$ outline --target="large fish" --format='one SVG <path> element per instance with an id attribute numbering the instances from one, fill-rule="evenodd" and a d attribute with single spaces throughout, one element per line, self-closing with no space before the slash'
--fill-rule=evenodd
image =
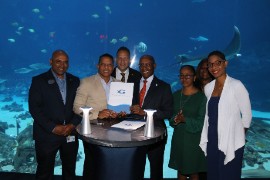
<path id="1" fill-rule="evenodd" d="M 240 31 L 239 30 L 235 25 L 234 28 L 234 35 L 231 41 L 226 48 L 222 51 L 225 55 L 227 60 L 229 60 L 236 57 L 240 56 L 239 52 L 241 47 Z M 182 65 L 187 64 L 195 66 L 197 66 L 200 61 L 204 58 L 206 58 L 208 54 L 203 55 L 199 56 L 191 56 L 186 54 L 182 54 L 177 56 L 178 62 L 176 63 L 184 64 Z"/>

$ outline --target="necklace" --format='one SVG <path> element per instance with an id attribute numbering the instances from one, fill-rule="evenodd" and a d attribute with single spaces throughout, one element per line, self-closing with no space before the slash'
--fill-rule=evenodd
<path id="1" fill-rule="evenodd" d="M 182 113 L 182 111 L 184 107 L 184 106 L 190 99 L 192 95 L 190 95 L 184 100 L 186 101 L 182 101 L 183 91 L 184 90 L 181 90 L 180 103 L 180 112 L 178 113 Z"/>

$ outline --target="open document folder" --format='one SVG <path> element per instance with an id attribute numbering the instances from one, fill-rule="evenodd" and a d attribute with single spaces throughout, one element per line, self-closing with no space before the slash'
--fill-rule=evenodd
<path id="1" fill-rule="evenodd" d="M 128 113 L 131 111 L 129 109 L 132 103 L 133 95 L 133 91 L 134 83 L 113 82 L 111 82 L 110 86 L 110 90 L 108 104 L 108 109 L 110 109 L 118 113 L 122 111 Z"/>
<path id="2" fill-rule="evenodd" d="M 141 121 L 136 121 L 132 120 L 132 121 L 131 121 L 126 120 L 122 121 L 119 123 L 112 125 L 111 127 L 123 129 L 128 130 L 135 130 L 143 126 L 144 124 L 145 126 L 145 122 Z"/>

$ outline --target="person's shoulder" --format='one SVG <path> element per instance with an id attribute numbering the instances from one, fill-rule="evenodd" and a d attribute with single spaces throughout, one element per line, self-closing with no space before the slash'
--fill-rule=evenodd
<path id="1" fill-rule="evenodd" d="M 33 80 L 39 79 L 43 79 L 48 77 L 49 76 L 53 74 L 50 72 L 50 70 L 47 71 L 32 77 Z"/>
<path id="2" fill-rule="evenodd" d="M 203 91 L 198 90 L 195 94 L 196 97 L 201 98 L 206 98 L 206 97 Z"/>
<path id="3" fill-rule="evenodd" d="M 210 90 L 213 89 L 214 85 L 216 80 L 212 80 L 212 81 L 205 85 L 204 88 L 204 92 L 207 97 L 209 96 L 212 91 Z"/>
<path id="4" fill-rule="evenodd" d="M 234 79 L 236 78 L 229 77 L 229 84 L 230 82 L 229 86 L 235 90 L 246 89 L 245 85 L 242 83 L 243 82 L 238 79 Z"/>
<path id="5" fill-rule="evenodd" d="M 79 77 L 76 76 L 70 73 L 67 73 L 67 77 L 70 79 L 79 80 Z"/>
<path id="6" fill-rule="evenodd" d="M 163 86 L 170 86 L 170 84 L 166 82 L 165 81 L 160 79 L 155 76 L 154 77 L 153 81 L 154 81 L 159 84 Z"/>
<path id="7" fill-rule="evenodd" d="M 214 86 L 215 82 L 215 80 L 212 80 L 212 81 L 206 84 L 204 88 L 204 89 L 208 89 L 212 86 Z"/>
<path id="8" fill-rule="evenodd" d="M 139 75 L 141 75 L 140 72 L 132 68 L 129 68 L 129 72 Z"/>
<path id="9" fill-rule="evenodd" d="M 232 83 L 236 84 L 243 83 L 241 81 L 235 78 L 228 76 L 228 78 L 231 84 Z"/>
<path id="10" fill-rule="evenodd" d="M 177 96 L 181 94 L 181 89 L 177 90 L 172 94 L 175 96 Z"/>
<path id="11" fill-rule="evenodd" d="M 88 76 L 81 79 L 81 83 L 86 83 L 89 82 L 87 83 L 94 81 L 98 78 L 98 75 L 96 74 L 94 75 Z"/>
<path id="12" fill-rule="evenodd" d="M 129 69 L 129 76 L 133 77 L 135 80 L 135 81 L 139 81 L 141 78 L 142 77 L 140 72 L 134 69 L 130 68 Z"/>

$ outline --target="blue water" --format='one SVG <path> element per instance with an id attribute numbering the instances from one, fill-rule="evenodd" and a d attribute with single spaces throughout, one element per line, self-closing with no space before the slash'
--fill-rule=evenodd
<path id="1" fill-rule="evenodd" d="M 27 103 L 28 91 L 31 81 L 31 77 L 48 70 L 50 55 L 56 49 L 63 49 L 67 51 L 70 57 L 70 72 L 82 78 L 96 73 L 96 64 L 99 56 L 106 52 L 115 55 L 117 49 L 121 46 L 127 46 L 132 51 L 132 57 L 136 56 L 133 67 L 137 69 L 138 60 L 141 55 L 146 53 L 154 56 L 157 64 L 156 75 L 160 78 L 171 84 L 173 92 L 180 88 L 177 76 L 180 65 L 177 55 L 186 54 L 193 56 L 207 55 L 210 51 L 217 49 L 222 50 L 226 48 L 234 34 L 234 26 L 238 26 L 241 36 L 241 43 L 240 56 L 229 61 L 228 70 L 229 75 L 241 80 L 249 91 L 255 117 L 265 119 L 267 123 L 270 118 L 270 84 L 268 79 L 270 64 L 270 31 L 269 10 L 270 4 L 268 0 L 255 1 L 251 0 L 187 0 L 179 1 L 175 0 L 167 1 L 158 0 L 154 1 L 138 0 L 131 1 L 121 0 L 114 1 L 102 0 L 98 1 L 88 0 L 25 0 L 1 0 L 0 5 L 0 58 L 0 90 L 1 100 L 7 97 L 16 97 L 12 100 L 24 106 L 24 111 L 27 111 Z M 14 124 L 16 113 L 8 112 L 0 109 L 0 121 Z M 164 167 L 165 177 L 176 177 L 176 172 L 168 168 L 165 160 Z M 137 47 L 141 41 L 148 47 L 144 53 Z M 31 118 L 21 122 L 24 127 L 31 122 Z M 168 159 L 170 144 L 166 148 L 166 159 Z M 264 167 L 269 170 L 268 160 L 266 157 Z M 0 101 L 0 108 L 9 103 Z M 13 136 L 11 129 L 5 132 Z M 200 41 L 199 36 L 205 38 Z M 17 115 L 23 113 L 18 111 Z"/>

